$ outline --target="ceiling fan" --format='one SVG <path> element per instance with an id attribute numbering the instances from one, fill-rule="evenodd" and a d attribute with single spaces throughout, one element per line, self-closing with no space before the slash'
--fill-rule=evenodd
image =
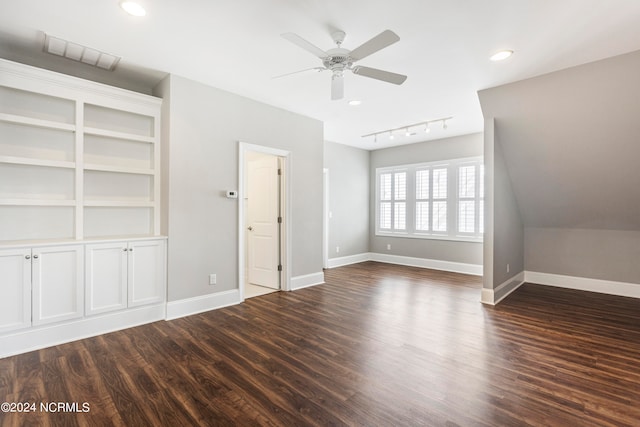
<path id="1" fill-rule="evenodd" d="M 346 35 L 344 31 L 334 31 L 331 36 L 338 47 L 324 51 L 301 37 L 294 33 L 283 33 L 282 37 L 316 56 L 322 60 L 323 67 L 316 67 L 282 75 L 276 77 L 282 77 L 301 72 L 312 70 L 324 71 L 328 70 L 332 72 L 331 95 L 332 100 L 342 99 L 344 95 L 344 71 L 349 70 L 355 74 L 399 85 L 405 81 L 407 76 L 369 67 L 354 65 L 354 62 L 361 60 L 378 51 L 395 43 L 400 40 L 399 36 L 390 30 L 386 30 L 351 51 L 341 47 Z"/>

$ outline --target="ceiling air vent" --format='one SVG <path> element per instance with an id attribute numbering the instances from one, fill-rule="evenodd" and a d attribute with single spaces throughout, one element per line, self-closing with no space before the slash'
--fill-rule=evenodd
<path id="1" fill-rule="evenodd" d="M 98 50 L 71 42 L 46 34 L 45 33 L 44 50 L 45 52 L 59 56 L 82 63 L 111 71 L 114 70 L 121 58 Z"/>

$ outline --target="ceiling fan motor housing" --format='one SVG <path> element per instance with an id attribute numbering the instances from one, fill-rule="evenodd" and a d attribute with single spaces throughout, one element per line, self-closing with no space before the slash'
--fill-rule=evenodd
<path id="1" fill-rule="evenodd" d="M 327 51 L 327 56 L 323 60 L 323 64 L 326 68 L 330 70 L 334 70 L 338 69 L 340 70 L 349 69 L 352 65 L 352 60 L 349 55 L 350 51 L 346 49 L 340 48 L 335 48 Z"/>

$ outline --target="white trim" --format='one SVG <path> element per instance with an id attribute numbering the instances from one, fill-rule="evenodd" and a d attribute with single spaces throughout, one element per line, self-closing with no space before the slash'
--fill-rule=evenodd
<path id="1" fill-rule="evenodd" d="M 521 285 L 525 283 L 525 272 L 523 271 L 508 279 L 494 289 L 482 288 L 481 300 L 482 304 L 495 305 L 499 303 L 521 286 Z M 502 290 L 507 289 L 503 296 L 499 296 L 497 300 L 495 295 L 500 295 Z"/>
<path id="2" fill-rule="evenodd" d="M 238 181 L 239 185 L 238 192 L 238 259 L 239 297 L 240 301 L 244 301 L 245 268 L 246 264 L 245 253 L 245 208 L 244 204 L 245 170 L 245 163 L 246 153 L 250 151 L 273 155 L 282 158 L 284 204 L 283 215 L 283 237 L 281 246 L 282 258 L 282 277 L 280 288 L 285 291 L 292 290 L 291 275 L 292 255 L 291 251 L 292 245 L 292 200 L 291 180 L 288 176 L 292 176 L 292 153 L 289 151 L 238 141 L 239 158 L 238 171 Z"/>
<path id="3" fill-rule="evenodd" d="M 167 309 L 166 320 L 171 320 L 220 308 L 235 305 L 240 303 L 240 291 L 237 289 L 230 290 L 212 294 L 173 301 L 167 303 Z"/>
<path id="4" fill-rule="evenodd" d="M 324 282 L 324 272 L 319 272 L 315 273 L 293 277 L 291 279 L 291 291 L 326 283 Z"/>
<path id="5" fill-rule="evenodd" d="M 554 274 L 528 271 L 525 271 L 525 281 L 528 283 L 572 289 L 635 298 L 640 298 L 640 284 L 579 277 Z"/>
<path id="6" fill-rule="evenodd" d="M 108 333 L 164 319 L 166 312 L 164 303 L 115 312 L 102 315 L 88 317 L 81 319 L 75 319 L 69 322 L 52 325 L 45 325 L 3 335 L 0 339 L 0 358 L 36 350 Z"/>
<path id="7" fill-rule="evenodd" d="M 329 255 L 329 223 L 330 225 L 329 216 L 330 207 L 329 198 L 329 169 L 323 167 L 323 268 L 331 268 L 330 264 Z"/>
<path id="8" fill-rule="evenodd" d="M 23 90 L 40 92 L 51 96 L 69 99 L 69 90 L 82 97 L 89 103 L 95 103 L 97 99 L 101 99 L 99 102 L 114 108 L 136 112 L 140 114 L 150 114 L 156 117 L 155 108 L 163 103 L 160 98 L 83 79 L 15 62 L 0 58 L 0 84 L 7 85 Z M 141 111 L 133 111 L 130 106 L 126 106 L 125 103 L 136 103 L 136 109 L 144 108 L 145 113 Z"/>
<path id="9" fill-rule="evenodd" d="M 328 260 L 328 268 L 332 268 L 354 264 L 371 260 L 372 253 L 362 253 L 358 254 L 336 258 L 332 258 Z"/>
<path id="10" fill-rule="evenodd" d="M 394 255 L 375 253 L 370 253 L 370 260 L 392 264 L 418 267 L 459 273 L 482 276 L 483 272 L 483 266 L 481 265 L 456 262 L 410 257 Z"/>
<path id="11" fill-rule="evenodd" d="M 431 234 L 416 232 L 410 233 L 402 232 L 376 231 L 376 237 L 395 238 L 424 239 L 422 240 L 438 240 L 460 242 L 477 243 L 482 244 L 484 237 L 474 237 L 454 235 L 435 234 Z"/>

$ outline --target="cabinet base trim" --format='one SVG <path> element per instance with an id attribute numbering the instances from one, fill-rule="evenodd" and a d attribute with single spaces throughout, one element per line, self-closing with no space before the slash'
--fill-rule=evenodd
<path id="1" fill-rule="evenodd" d="M 220 308 L 238 304 L 240 303 L 240 295 L 238 289 L 234 289 L 213 294 L 190 298 L 181 300 L 173 301 L 167 303 L 167 313 L 166 320 L 171 320 Z"/>
<path id="2" fill-rule="evenodd" d="M 45 348 L 124 329 L 164 319 L 166 314 L 164 303 L 156 305 L 140 307 L 124 311 L 94 316 L 61 324 L 43 326 L 15 332 L 0 337 L 0 358 L 28 352 Z"/>

